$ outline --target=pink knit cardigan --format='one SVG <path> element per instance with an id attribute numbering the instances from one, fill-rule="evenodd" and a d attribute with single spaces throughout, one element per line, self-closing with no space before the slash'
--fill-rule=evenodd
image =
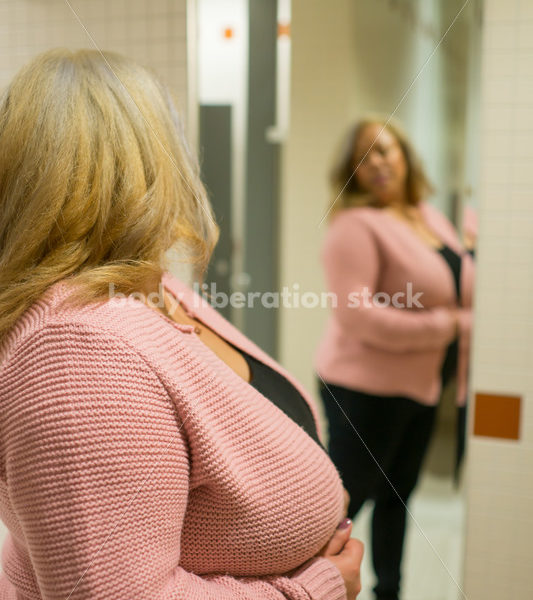
<path id="1" fill-rule="evenodd" d="M 52 287 L 17 322 L 0 348 L 0 514 L 10 533 L 3 547 L 0 599 L 207 600 L 343 600 L 347 596 L 341 574 L 329 560 L 314 557 L 335 531 L 343 512 L 342 483 L 326 453 L 302 429 L 217 357 L 195 334 L 192 327 L 177 324 L 135 299 L 114 299 L 77 309 L 61 307 L 59 302 L 69 291 L 62 281 Z M 180 299 L 187 311 L 227 340 L 282 373 L 312 405 L 309 396 L 291 376 L 173 276 L 165 272 L 163 286 Z"/>
<path id="2" fill-rule="evenodd" d="M 427 405 L 437 404 L 441 390 L 440 369 L 448 345 L 454 337 L 454 323 L 449 309 L 458 306 L 460 319 L 457 395 L 458 404 L 464 404 L 466 397 L 474 271 L 472 258 L 463 248 L 452 225 L 444 215 L 427 203 L 422 203 L 421 210 L 426 224 L 440 240 L 462 256 L 461 283 L 461 296 L 457 304 L 452 272 L 442 256 L 419 238 L 408 225 L 381 209 L 369 207 L 357 207 L 343 210 L 334 217 L 327 231 L 322 254 L 328 288 L 337 297 L 337 307 L 333 310 L 315 357 L 315 369 L 326 382 L 377 395 L 405 396 Z M 396 300 L 407 304 L 408 284 L 412 285 L 412 294 L 422 306 L 394 306 L 392 300 L 397 293 L 405 293 Z M 375 293 L 377 303 L 390 299 L 390 306 L 376 306 L 370 299 Z"/>

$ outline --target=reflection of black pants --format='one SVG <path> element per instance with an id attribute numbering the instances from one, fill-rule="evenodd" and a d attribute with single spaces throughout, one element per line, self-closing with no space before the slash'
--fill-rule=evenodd
<path id="1" fill-rule="evenodd" d="M 329 424 L 329 454 L 336 466 L 351 497 L 348 516 L 353 518 L 366 500 L 372 498 L 375 502 L 372 520 L 372 557 L 377 579 L 375 590 L 378 600 L 397 600 L 399 592 L 400 571 L 406 520 L 406 511 L 404 506 L 416 484 L 435 420 L 436 407 L 428 407 L 407 398 L 374 396 L 327 383 L 330 393 L 320 382 L 320 390 Z M 390 484 L 373 459 L 372 455 L 384 471 Z M 362 441 L 349 423 L 348 418 L 361 437 Z M 341 411 L 337 401 L 346 415 Z"/>

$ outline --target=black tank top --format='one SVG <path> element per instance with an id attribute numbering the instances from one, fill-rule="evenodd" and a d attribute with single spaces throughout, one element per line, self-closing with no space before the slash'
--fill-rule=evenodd
<path id="1" fill-rule="evenodd" d="M 279 373 L 242 350 L 238 348 L 236 348 L 245 359 L 249 366 L 251 375 L 251 379 L 250 384 L 258 391 L 267 398 L 288 416 L 305 430 L 307 434 L 315 440 L 318 444 L 322 446 L 318 436 L 316 425 L 310 408 L 306 401 L 291 383 Z"/>
<path id="2" fill-rule="evenodd" d="M 461 256 L 446 245 L 438 249 L 438 251 L 447 263 L 452 273 L 454 281 L 457 301 L 459 300 L 461 292 L 460 286 L 461 270 Z M 443 388 L 455 374 L 457 369 L 458 353 L 458 340 L 457 338 L 448 346 L 441 370 L 441 377 Z"/>

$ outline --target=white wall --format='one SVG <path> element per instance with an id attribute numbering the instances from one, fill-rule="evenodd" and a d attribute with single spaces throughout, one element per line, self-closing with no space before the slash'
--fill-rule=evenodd
<path id="1" fill-rule="evenodd" d="M 248 13 L 246 0 L 198 0 L 197 18 L 198 30 L 198 98 L 200 103 L 240 105 L 246 98 L 246 78 L 248 43 Z M 232 32 L 230 37 L 225 36 L 226 28 Z"/>
<path id="2" fill-rule="evenodd" d="M 77 0 L 70 3 L 78 15 L 80 22 L 64 0 L 0 0 L 0 87 L 4 87 L 20 67 L 38 53 L 53 47 L 84 48 L 94 48 L 91 35 L 98 48 L 121 52 L 155 68 L 177 96 L 180 108 L 185 113 L 187 106 L 186 0 L 178 0 L 171 2 L 143 0 Z"/>
<path id="3" fill-rule="evenodd" d="M 533 323 L 531 306 L 533 295 L 533 71 L 533 3 L 526 0 L 485 0 L 484 15 L 481 103 L 480 226 L 476 295 L 472 387 L 474 392 L 522 396 L 522 408 L 519 441 L 472 436 L 469 440 L 468 467 L 465 591 L 469 598 L 488 600 L 522 600 L 533 597 L 533 572 L 531 568 L 533 552 Z M 475 421 L 471 418 L 471 431 Z"/>

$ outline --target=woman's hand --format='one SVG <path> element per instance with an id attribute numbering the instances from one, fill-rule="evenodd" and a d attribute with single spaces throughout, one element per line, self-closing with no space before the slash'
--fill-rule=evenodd
<path id="1" fill-rule="evenodd" d="M 347 593 L 347 600 L 354 600 L 361 591 L 361 586 L 360 569 L 365 546 L 359 540 L 350 538 L 352 523 L 349 519 L 344 519 L 341 523 L 328 543 L 321 550 L 318 555 L 330 560 L 337 568 L 340 572 L 344 580 Z"/>

